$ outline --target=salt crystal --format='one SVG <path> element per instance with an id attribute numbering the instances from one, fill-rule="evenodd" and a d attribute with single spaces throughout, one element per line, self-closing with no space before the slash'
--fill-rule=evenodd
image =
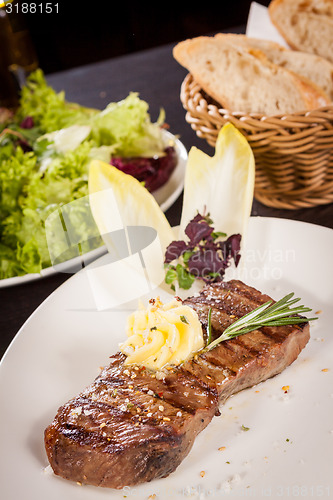
<path id="1" fill-rule="evenodd" d="M 240 481 L 241 479 L 240 475 L 237 472 L 231 479 L 231 483 L 236 483 Z"/>
<path id="2" fill-rule="evenodd" d="M 223 491 L 227 493 L 231 491 L 231 485 L 229 481 L 226 481 L 222 483 L 221 487 L 223 490 Z"/>
<path id="3" fill-rule="evenodd" d="M 72 414 L 77 415 L 81 415 L 82 411 L 82 407 L 78 407 L 74 409 L 71 412 Z"/>

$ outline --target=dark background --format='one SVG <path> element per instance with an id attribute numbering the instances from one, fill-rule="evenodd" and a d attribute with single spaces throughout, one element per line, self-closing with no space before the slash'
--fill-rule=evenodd
<path id="1" fill-rule="evenodd" d="M 40 66 L 46 74 L 67 69 L 182 40 L 186 38 L 215 32 L 235 26 L 246 25 L 251 0 L 221 0 L 213 6 L 211 2 L 155 2 L 147 4 L 140 2 L 131 3 L 122 1 L 92 2 L 86 4 L 72 0 L 52 0 L 52 5 L 58 3 L 59 12 L 50 14 L 43 13 L 25 14 L 24 18 L 37 53 Z M 270 0 L 256 0 L 263 5 L 268 5 Z"/>

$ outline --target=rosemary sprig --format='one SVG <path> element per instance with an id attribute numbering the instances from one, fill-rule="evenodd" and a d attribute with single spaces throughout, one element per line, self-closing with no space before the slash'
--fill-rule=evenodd
<path id="1" fill-rule="evenodd" d="M 317 319 L 316 317 L 312 318 L 308 318 L 297 316 L 313 310 L 302 305 L 294 307 L 289 307 L 300 300 L 300 298 L 292 298 L 295 293 L 290 293 L 275 303 L 268 301 L 240 318 L 227 327 L 219 337 L 213 341 L 211 341 L 212 334 L 211 329 L 210 308 L 208 322 L 208 341 L 204 351 L 210 350 L 220 343 L 238 336 L 252 331 L 264 326 L 278 326 L 289 325 L 308 322 Z"/>

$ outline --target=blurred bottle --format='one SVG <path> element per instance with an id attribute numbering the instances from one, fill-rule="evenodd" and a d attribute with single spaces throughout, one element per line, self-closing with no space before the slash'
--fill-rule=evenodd
<path id="1" fill-rule="evenodd" d="M 11 5 L 10 12 L 6 12 L 6 6 L 0 8 L 0 107 L 6 107 L 14 110 L 18 105 L 20 89 L 24 83 L 27 75 L 38 67 L 38 59 L 23 15 L 20 11 L 19 6 L 20 2 L 16 0 Z"/>

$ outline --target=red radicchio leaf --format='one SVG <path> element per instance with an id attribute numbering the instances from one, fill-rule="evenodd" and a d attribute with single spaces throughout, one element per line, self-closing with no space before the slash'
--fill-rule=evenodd
<path id="1" fill-rule="evenodd" d="M 130 157 L 129 158 L 117 157 L 113 157 L 110 162 L 114 166 L 125 173 L 131 175 L 136 178 L 139 182 L 143 182 L 148 191 L 153 192 L 166 183 L 177 165 L 177 156 L 175 148 L 171 146 L 165 148 L 164 155 L 156 158 Z"/>
<path id="2" fill-rule="evenodd" d="M 34 121 L 32 117 L 30 116 L 26 116 L 22 121 L 20 125 L 20 127 L 25 129 L 29 129 L 34 127 Z"/>
<path id="3" fill-rule="evenodd" d="M 27 152 L 32 151 L 32 147 L 28 144 L 28 142 L 23 140 L 19 140 L 18 143 L 21 148 L 24 152 Z"/>

